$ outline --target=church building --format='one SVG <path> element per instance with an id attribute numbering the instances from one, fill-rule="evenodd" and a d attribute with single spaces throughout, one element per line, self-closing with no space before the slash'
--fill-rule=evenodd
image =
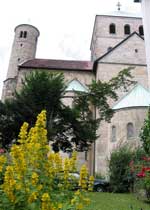
<path id="1" fill-rule="evenodd" d="M 15 89 L 20 89 L 22 85 L 22 80 L 24 76 L 32 71 L 63 72 L 67 86 L 66 93 L 70 98 L 65 99 L 67 104 L 71 106 L 73 92 L 74 90 L 88 92 L 87 85 L 91 83 L 92 79 L 104 81 L 107 81 L 114 77 L 122 70 L 129 67 L 133 67 L 131 73 L 137 83 L 131 87 L 127 93 L 120 89 L 118 92 L 119 98 L 117 102 L 109 101 L 110 105 L 116 111 L 110 123 L 102 122 L 97 132 L 98 132 L 99 137 L 89 153 L 88 157 L 82 154 L 80 158 L 81 163 L 87 161 L 91 173 L 95 172 L 103 174 L 107 174 L 107 161 L 112 150 L 125 142 L 132 146 L 139 146 L 139 133 L 147 112 L 147 108 L 150 103 L 150 93 L 148 90 L 148 79 L 145 50 L 144 34 L 142 19 L 143 18 L 121 11 L 118 5 L 118 11 L 109 14 L 101 15 L 96 15 L 95 20 L 90 48 L 91 52 L 91 61 L 86 61 L 41 59 L 35 57 L 38 38 L 40 34 L 38 29 L 32 25 L 24 24 L 18 25 L 15 29 L 15 33 L 6 80 L 4 82 L 2 97 L 2 100 L 13 97 Z"/>

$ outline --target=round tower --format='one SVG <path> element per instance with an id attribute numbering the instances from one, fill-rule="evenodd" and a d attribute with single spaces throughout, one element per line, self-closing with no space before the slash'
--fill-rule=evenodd
<path id="1" fill-rule="evenodd" d="M 15 34 L 11 52 L 8 69 L 6 81 L 5 79 L 3 89 L 2 96 L 2 100 L 4 100 L 13 96 L 13 93 L 16 87 L 17 76 L 18 72 L 18 65 L 28 60 L 36 58 L 35 57 L 36 51 L 38 38 L 40 33 L 39 34 L 39 30 L 35 27 L 31 25 L 27 24 L 21 24 L 16 27 L 14 31 L 15 31 Z"/>
<path id="2" fill-rule="evenodd" d="M 35 58 L 37 43 L 39 32 L 37 28 L 31 25 L 25 24 L 20 24 L 22 25 L 18 25 L 15 29 L 15 35 L 11 53 L 8 70 L 7 75 L 7 79 L 9 78 L 13 78 L 17 76 L 18 65 L 27 60 Z"/>

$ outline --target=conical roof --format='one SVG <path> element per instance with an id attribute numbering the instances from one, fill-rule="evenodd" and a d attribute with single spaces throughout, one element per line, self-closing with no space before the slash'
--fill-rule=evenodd
<path id="1" fill-rule="evenodd" d="M 133 107 L 146 107 L 150 106 L 150 92 L 141 85 L 139 84 L 137 84 L 131 91 L 126 94 L 128 95 L 126 95 L 115 104 L 113 107 L 114 110 L 126 108 Z"/>

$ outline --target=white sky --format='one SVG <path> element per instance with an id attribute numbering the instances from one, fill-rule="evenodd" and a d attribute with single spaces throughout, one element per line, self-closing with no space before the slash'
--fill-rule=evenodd
<path id="1" fill-rule="evenodd" d="M 6 0 L 1 2 L 0 21 L 1 32 L 0 37 L 0 96 L 2 91 L 3 80 L 5 80 L 6 76 L 11 49 L 12 44 L 14 36 L 14 28 L 18 25 L 24 23 L 32 24 L 38 28 L 40 32 L 40 36 L 38 42 L 36 58 L 62 59 L 85 60 L 90 60 L 90 44 L 94 22 L 95 16 L 97 14 L 104 14 L 111 11 L 116 11 L 117 9 L 116 5 L 118 1 L 116 0 L 23 0 L 25 1 L 17 0 Z M 133 0 L 119 0 L 122 5 L 121 9 L 122 11 L 131 12 L 135 13 L 140 11 L 140 4 L 133 3 Z"/>

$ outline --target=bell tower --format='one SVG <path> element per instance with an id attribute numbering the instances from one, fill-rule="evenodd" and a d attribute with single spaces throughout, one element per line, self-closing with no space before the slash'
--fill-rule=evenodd
<path id="1" fill-rule="evenodd" d="M 141 5 L 143 20 L 145 41 L 146 55 L 147 68 L 148 74 L 148 78 L 149 90 L 150 88 L 150 1 L 148 0 L 134 0 L 135 3 L 140 3 L 141 1 Z"/>
<path id="2" fill-rule="evenodd" d="M 35 57 L 36 51 L 38 38 L 40 33 L 39 34 L 39 30 L 35 27 L 31 25 L 25 24 L 20 24 L 22 25 L 18 25 L 15 29 L 15 34 L 11 52 L 8 69 L 7 73 L 7 77 L 4 83 L 2 95 L 2 98 L 3 102 L 6 98 L 10 98 L 13 97 L 13 94 L 16 87 L 16 84 L 18 72 L 18 65 L 28 60 L 36 58 Z"/>

